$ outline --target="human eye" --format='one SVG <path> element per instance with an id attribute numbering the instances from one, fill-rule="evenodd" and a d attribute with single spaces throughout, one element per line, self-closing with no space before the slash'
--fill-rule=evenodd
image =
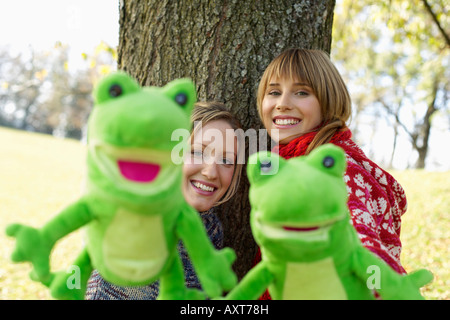
<path id="1" fill-rule="evenodd" d="M 218 163 L 226 166 L 232 166 L 234 165 L 234 161 L 225 157 L 226 158 L 219 159 Z"/>
<path id="2" fill-rule="evenodd" d="M 197 149 L 191 149 L 191 155 L 195 157 L 202 157 L 203 155 L 203 150 L 199 149 L 201 150 Z"/>
<path id="3" fill-rule="evenodd" d="M 295 95 L 300 96 L 309 96 L 313 92 L 310 86 L 306 84 L 300 83 L 295 86 L 294 91 Z"/>
<path id="4" fill-rule="evenodd" d="M 271 90 L 270 91 L 269 90 L 267 94 L 269 95 L 276 96 L 282 95 L 281 94 L 279 90 Z"/>
<path id="5" fill-rule="evenodd" d="M 304 86 L 301 86 L 296 89 L 295 90 L 295 95 L 302 96 L 306 96 L 310 94 L 310 92 L 309 88 Z"/>
<path id="6" fill-rule="evenodd" d="M 300 90 L 295 93 L 295 94 L 299 96 L 305 96 L 310 95 L 308 94 L 310 93 L 305 90 Z"/>

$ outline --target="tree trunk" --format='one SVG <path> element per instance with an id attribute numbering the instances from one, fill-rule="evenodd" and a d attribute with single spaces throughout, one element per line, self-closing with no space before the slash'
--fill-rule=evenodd
<path id="1" fill-rule="evenodd" d="M 432 117 L 438 109 L 436 106 L 436 102 L 439 86 L 437 76 L 433 81 L 433 86 L 431 96 L 432 98 L 429 104 L 426 112 L 423 118 L 422 123 L 417 126 L 417 130 L 418 134 L 413 137 L 413 147 L 417 150 L 418 154 L 418 159 L 415 166 L 416 169 L 425 169 L 425 161 L 428 153 L 429 145 L 429 138 L 430 138 L 432 123 L 431 125 Z"/>
<path id="2" fill-rule="evenodd" d="M 118 53 L 118 66 L 132 75 L 143 85 L 154 85 L 161 86 L 174 79 L 184 77 L 190 78 L 197 84 L 198 100 L 216 100 L 224 102 L 240 121 L 244 130 L 251 128 L 258 129 L 262 128 L 256 108 L 256 91 L 259 79 L 269 62 L 284 49 L 292 47 L 314 48 L 330 52 L 331 42 L 331 32 L 335 0 L 296 1 L 278 0 L 251 1 L 223 0 L 200 1 L 122 0 L 120 6 L 120 35 Z M 237 194 L 232 200 L 216 209 L 225 229 L 225 245 L 234 248 L 238 257 L 234 267 L 239 279 L 251 268 L 256 249 L 249 224 L 248 180 L 244 172 Z"/>

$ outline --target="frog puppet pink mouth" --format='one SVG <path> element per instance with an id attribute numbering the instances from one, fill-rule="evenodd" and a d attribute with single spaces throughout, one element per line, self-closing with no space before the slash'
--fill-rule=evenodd
<path id="1" fill-rule="evenodd" d="M 122 176 L 128 180 L 140 183 L 147 183 L 153 181 L 157 176 L 160 170 L 160 166 L 156 164 L 151 163 L 130 161 L 118 160 L 118 165 Z"/>
<path id="2" fill-rule="evenodd" d="M 319 227 L 295 227 L 283 226 L 283 229 L 287 231 L 304 232 L 313 231 L 319 229 Z"/>

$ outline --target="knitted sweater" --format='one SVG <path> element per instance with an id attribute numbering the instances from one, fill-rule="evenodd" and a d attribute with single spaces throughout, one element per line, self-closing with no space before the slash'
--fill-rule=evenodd
<path id="1" fill-rule="evenodd" d="M 155 282 L 146 286 L 122 287 L 114 285 L 103 279 L 95 269 L 90 277 L 86 293 L 86 300 L 155 300 L 159 292 L 159 281 Z M 217 216 L 211 210 L 200 214 L 208 235 L 212 243 L 216 249 L 223 249 L 223 231 L 222 226 Z M 200 284 L 183 243 L 179 241 L 178 246 L 178 250 L 184 266 L 186 287 L 195 288 L 201 289 Z"/>

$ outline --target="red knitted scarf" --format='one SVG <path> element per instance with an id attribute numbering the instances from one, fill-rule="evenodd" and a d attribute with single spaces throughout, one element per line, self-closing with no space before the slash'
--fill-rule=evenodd
<path id="1" fill-rule="evenodd" d="M 314 131 L 303 135 L 291 141 L 285 145 L 279 145 L 275 147 L 272 151 L 279 154 L 281 156 L 286 159 L 303 155 L 305 155 L 306 150 L 313 140 L 317 133 L 317 131 Z M 335 144 L 344 140 L 350 140 L 352 135 L 350 129 L 345 130 L 336 132 L 331 139 L 330 142 Z M 341 144 L 338 145 L 342 147 Z"/>

